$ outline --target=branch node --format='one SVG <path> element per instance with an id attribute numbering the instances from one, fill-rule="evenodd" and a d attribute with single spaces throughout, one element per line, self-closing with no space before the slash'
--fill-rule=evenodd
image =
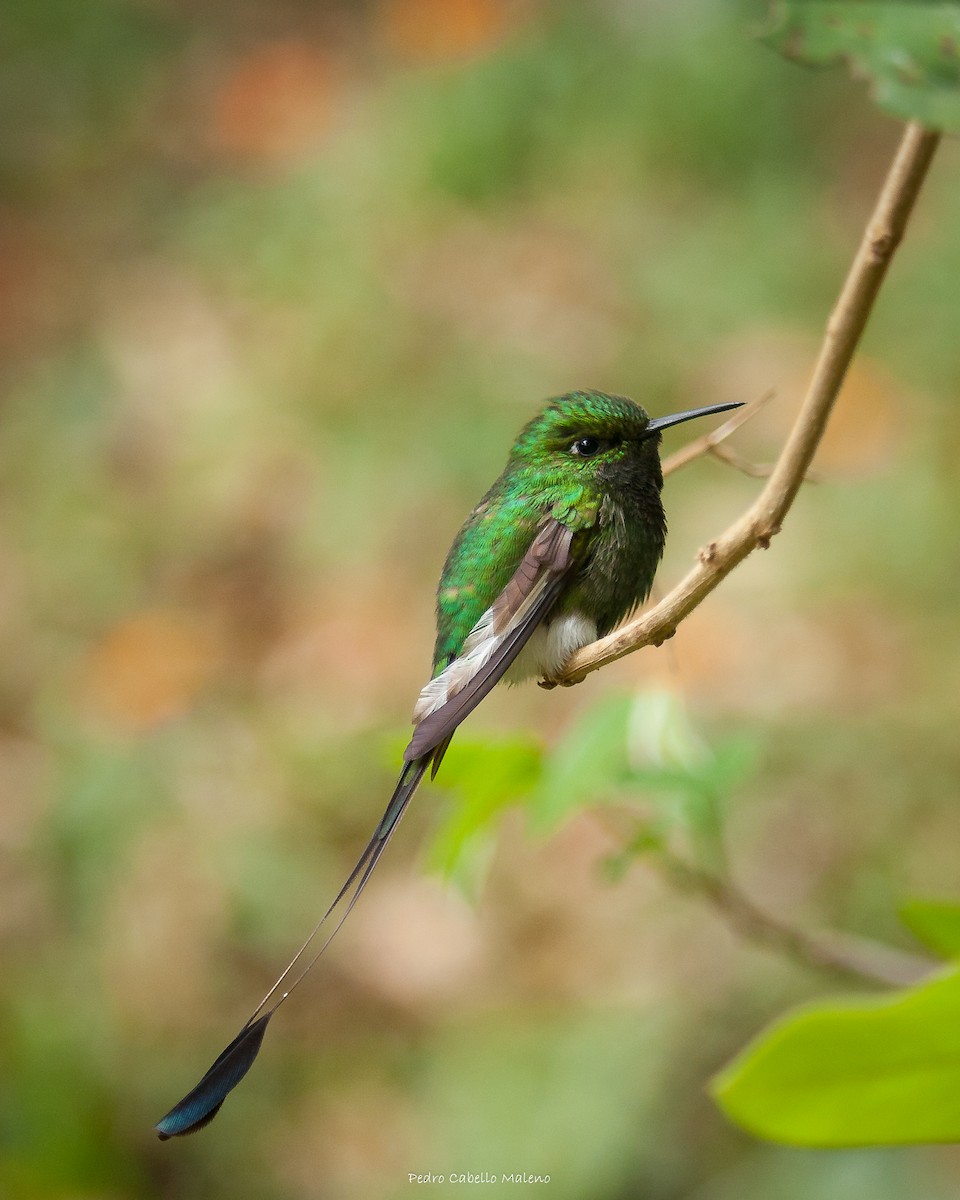
<path id="1" fill-rule="evenodd" d="M 900 240 L 893 230 L 886 229 L 878 231 L 871 230 L 868 236 L 868 251 L 872 260 L 876 262 L 885 262 L 892 254 Z"/>
<path id="2" fill-rule="evenodd" d="M 769 549 L 772 538 L 781 532 L 782 525 L 778 523 L 757 532 L 756 537 L 756 543 L 758 547 L 765 550 Z"/>
<path id="3" fill-rule="evenodd" d="M 705 565 L 710 565 L 716 560 L 717 554 L 717 545 L 714 540 L 701 547 L 698 553 L 698 558 L 701 563 Z"/>

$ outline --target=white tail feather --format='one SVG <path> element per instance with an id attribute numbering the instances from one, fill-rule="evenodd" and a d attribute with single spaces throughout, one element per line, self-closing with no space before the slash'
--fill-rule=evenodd
<path id="1" fill-rule="evenodd" d="M 494 627 L 494 614 L 492 606 L 486 610 L 466 639 L 460 654 L 441 673 L 430 680 L 421 690 L 413 714 L 413 723 L 417 724 L 444 704 L 452 696 L 457 694 L 488 661 L 502 639 L 504 633 L 496 633 Z"/>

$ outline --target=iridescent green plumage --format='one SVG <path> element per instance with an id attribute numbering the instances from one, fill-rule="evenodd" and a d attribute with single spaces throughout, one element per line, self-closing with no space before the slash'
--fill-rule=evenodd
<path id="1" fill-rule="evenodd" d="M 465 521 L 447 557 L 438 590 L 434 674 L 421 691 L 414 714 L 415 731 L 405 751 L 402 772 L 386 810 L 350 876 L 302 946 L 238 1034 L 197 1084 L 155 1127 L 163 1140 L 195 1131 L 207 1124 L 254 1062 L 270 1018 L 311 969 L 358 899 L 428 768 L 435 772 L 457 727 L 499 680 L 556 674 L 572 652 L 610 630 L 647 596 L 664 547 L 665 521 L 660 499 L 662 476 L 658 453 L 661 428 L 737 405 L 721 405 L 651 421 L 644 409 L 625 398 L 584 390 L 553 399 L 519 434 L 503 473 Z M 337 913 L 332 931 L 309 959 L 304 957 L 326 921 Z M 305 963 L 283 991 L 284 980 L 303 959 Z"/>
<path id="2" fill-rule="evenodd" d="M 442 671 L 459 653 L 468 634 L 505 585 L 522 559 L 541 520 L 548 514 L 576 531 L 573 550 L 579 564 L 553 615 L 581 610 L 602 636 L 633 610 L 649 592 L 665 541 L 665 520 L 660 497 L 662 478 L 658 454 L 659 434 L 646 435 L 649 415 L 630 399 L 596 392 L 573 392 L 550 401 L 519 434 L 504 471 L 468 517 L 449 551 L 438 590 L 434 673 Z M 584 438 L 596 438 L 602 445 L 596 454 L 585 458 L 570 449 Z"/>

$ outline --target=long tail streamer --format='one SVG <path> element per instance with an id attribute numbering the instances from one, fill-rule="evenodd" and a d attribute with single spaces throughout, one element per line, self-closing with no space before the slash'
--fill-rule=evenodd
<path id="1" fill-rule="evenodd" d="M 285 969 L 274 983 L 238 1034 L 220 1054 L 198 1083 L 155 1126 L 161 1141 L 201 1130 L 215 1117 L 229 1092 L 243 1079 L 257 1057 L 270 1019 L 314 967 L 357 902 L 435 754 L 431 752 L 405 765 L 389 803 L 375 832 L 340 891 Z M 286 989 L 281 991 L 284 982 L 306 955 L 325 925 L 342 905 L 342 910 L 331 931 Z"/>

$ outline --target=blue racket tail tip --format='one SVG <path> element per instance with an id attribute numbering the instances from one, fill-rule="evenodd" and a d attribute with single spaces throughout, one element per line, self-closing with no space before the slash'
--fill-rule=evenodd
<path id="1" fill-rule="evenodd" d="M 229 1092 L 239 1084 L 247 1073 L 258 1055 L 272 1011 L 249 1023 L 221 1053 L 195 1087 L 189 1092 L 154 1126 L 161 1141 L 193 1133 L 203 1128 L 216 1116 Z"/>

